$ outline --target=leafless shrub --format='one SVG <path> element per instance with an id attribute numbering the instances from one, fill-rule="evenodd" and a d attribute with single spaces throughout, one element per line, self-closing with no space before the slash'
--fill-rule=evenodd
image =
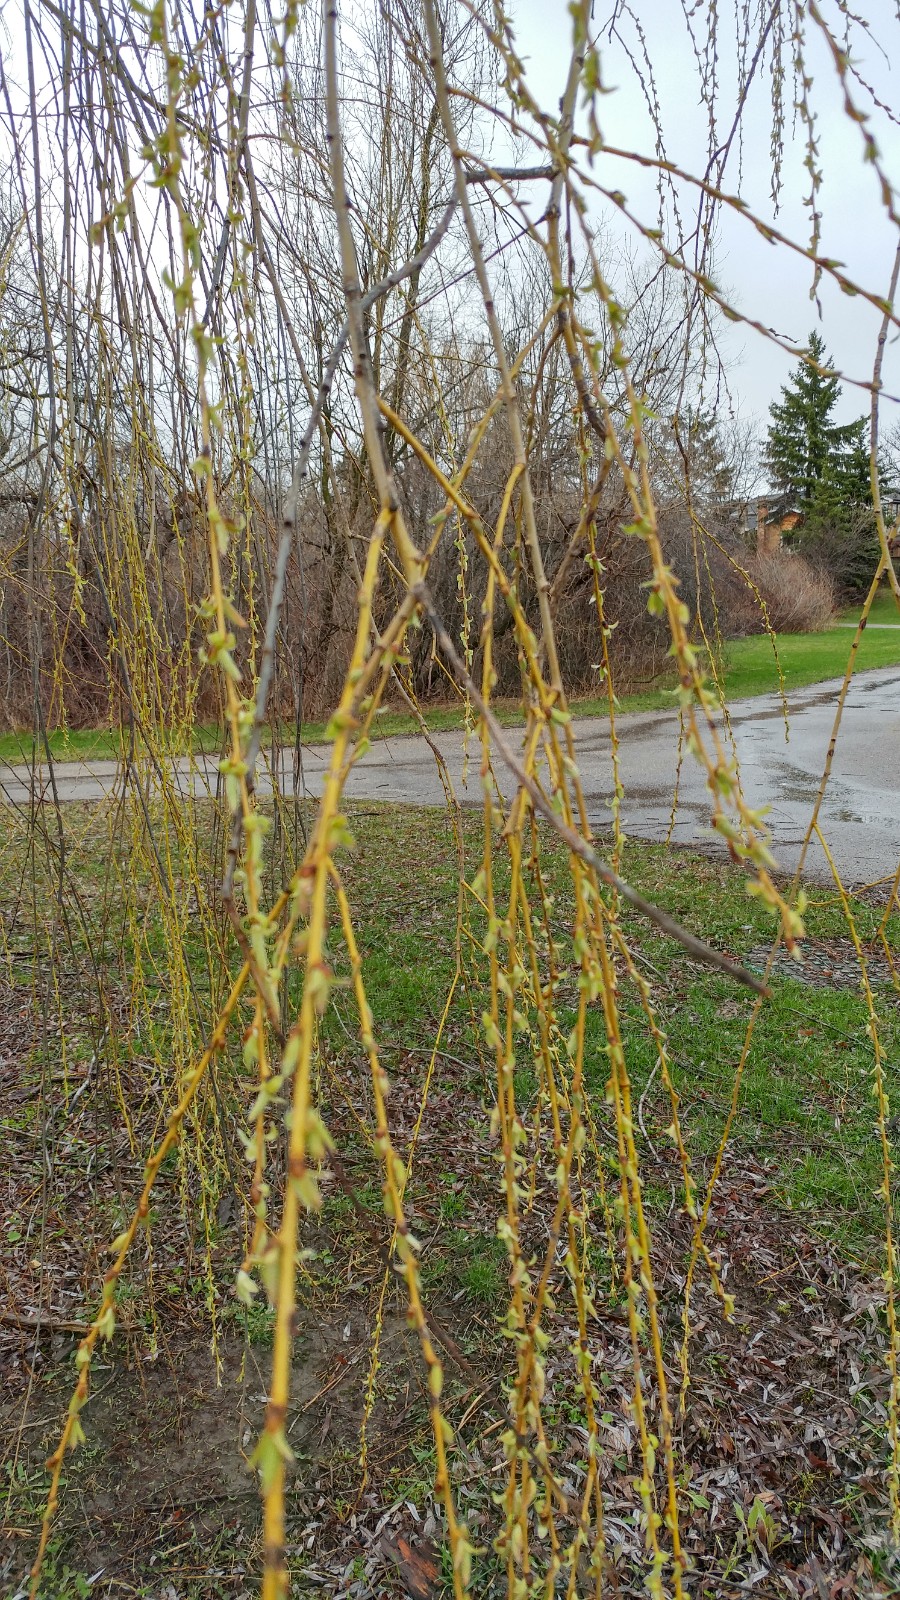
<path id="1" fill-rule="evenodd" d="M 812 563 L 797 552 L 781 549 L 768 554 L 756 556 L 748 566 L 766 604 L 770 622 L 776 632 L 803 633 L 820 631 L 827 626 L 835 610 L 836 599 L 834 582 L 828 572 Z"/>

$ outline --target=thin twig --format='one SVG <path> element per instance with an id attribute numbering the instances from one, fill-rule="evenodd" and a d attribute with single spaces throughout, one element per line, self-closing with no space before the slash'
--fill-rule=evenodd
<path id="1" fill-rule="evenodd" d="M 468 673 L 434 606 L 426 584 L 420 583 L 411 591 L 429 618 L 442 650 L 461 684 L 471 697 L 505 763 L 521 788 L 526 791 L 534 807 L 554 829 L 570 850 L 584 861 L 607 887 L 613 888 L 630 905 L 668 937 L 678 942 L 693 959 L 721 971 L 758 994 L 768 997 L 770 993 L 765 983 L 752 973 L 702 941 L 660 908 L 640 895 L 605 861 L 587 841 L 565 822 L 513 752 L 500 725 Z"/>

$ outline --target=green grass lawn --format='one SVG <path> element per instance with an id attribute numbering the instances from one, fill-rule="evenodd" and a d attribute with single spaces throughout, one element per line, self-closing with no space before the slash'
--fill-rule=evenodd
<path id="1" fill-rule="evenodd" d="M 845 624 L 855 622 L 860 608 L 843 610 L 837 623 L 823 632 L 778 636 L 778 658 L 787 692 L 844 675 L 853 635 Z M 724 686 L 729 701 L 778 691 L 781 683 L 771 639 L 765 634 L 727 642 L 724 663 Z M 865 634 L 857 659 L 857 671 L 900 664 L 900 616 L 892 596 L 886 590 L 877 597 L 870 615 L 870 623 L 898 623 L 897 633 L 877 628 Z M 123 748 L 123 734 L 117 729 L 70 730 L 59 728 L 48 735 L 54 760 L 84 760 L 117 759 Z M 620 697 L 620 712 L 660 711 L 673 706 L 672 688 L 662 679 L 650 689 Z M 33 744 L 31 733 L 0 734 L 0 763 L 25 763 L 31 759 Z M 459 703 L 425 707 L 426 723 L 432 731 L 454 730 L 463 726 L 463 712 Z M 415 732 L 417 725 L 411 714 L 388 709 L 376 718 L 374 733 L 379 737 Z M 196 725 L 191 746 L 198 754 L 223 748 L 224 731 L 219 724 Z M 609 712 L 606 697 L 578 696 L 572 704 L 580 715 L 605 717 Z M 305 722 L 300 731 L 304 744 L 325 739 L 325 722 Z M 522 720 L 517 703 L 497 703 L 499 719 L 508 726 Z M 171 754 L 186 753 L 185 738 L 169 737 L 168 748 Z M 286 743 L 294 742 L 296 728 L 284 724 L 279 732 Z"/>
<path id="2" fill-rule="evenodd" d="M 746 1069 L 733 1136 L 735 1147 L 771 1166 L 774 1204 L 799 1217 L 802 1227 L 831 1239 L 847 1257 L 871 1264 L 881 1246 L 883 1218 L 872 1084 L 872 1055 L 865 1002 L 858 987 L 815 988 L 779 972 L 762 1012 Z M 375 1018 L 398 1051 L 424 1042 L 423 1021 L 437 1022 L 453 975 L 452 929 L 456 884 L 454 853 L 445 814 L 431 809 L 359 807 L 351 821 L 358 848 L 348 871 Z M 668 1043 L 692 1155 L 703 1171 L 719 1145 L 753 999 L 730 980 L 685 960 L 682 950 L 633 913 L 622 919 L 639 947 Z M 627 844 L 621 871 L 634 886 L 701 936 L 740 959 L 768 944 L 772 935 L 771 917 L 746 891 L 743 871 L 686 851 L 637 842 Z M 627 1061 L 638 1098 L 652 1077 L 656 1056 L 635 989 L 625 981 L 620 996 Z M 597 1118 L 603 1118 L 609 1068 L 602 1018 L 596 1007 L 590 1014 L 587 1080 Z M 806 921 L 810 938 L 829 943 L 848 938 L 842 911 L 831 896 L 813 889 Z M 451 1027 L 453 1053 L 472 1061 L 472 1087 L 482 1090 L 491 1067 L 478 1064 L 484 1043 L 460 1006 Z M 570 909 L 564 855 L 548 840 L 548 879 L 556 896 L 560 930 L 567 926 Z M 896 995 L 882 989 L 877 997 L 886 1055 L 890 1060 L 900 1038 Z M 873 940 L 883 909 L 853 901 L 860 938 Z M 656 1081 L 649 1100 L 657 1129 L 669 1121 L 668 1104 Z M 473 859 L 481 835 L 478 820 L 464 815 L 461 826 Z M 516 1077 L 527 1121 L 528 1066 Z M 574 1007 L 560 1009 L 563 1029 L 575 1025 Z M 900 930 L 896 915 L 889 922 L 889 937 L 895 948 Z M 393 863 L 418 861 L 398 876 Z M 430 958 L 419 959 L 424 933 Z M 498 895 L 507 877 L 500 862 Z M 329 1023 L 335 1047 L 341 1032 Z"/>
<path id="3" fill-rule="evenodd" d="M 0 903 L 15 910 L 4 921 L 6 1022 L 18 1056 L 6 1060 L 0 1131 L 17 1164 L 0 1220 L 21 1303 L 38 1304 L 39 1279 L 86 1285 L 66 1306 L 80 1318 L 93 1310 L 109 1241 L 124 1226 L 168 1091 L 200 1048 L 239 952 L 226 930 L 221 957 L 205 946 L 213 920 L 187 891 L 217 882 L 224 843 L 211 802 L 186 805 L 178 817 L 123 806 L 64 806 L 65 875 L 20 813 L 4 811 L 0 842 Z M 509 1297 L 509 1260 L 496 1225 L 503 1206 L 493 1114 L 498 1074 L 483 1022 L 486 998 L 485 918 L 472 891 L 457 939 L 459 871 L 472 884 L 483 854 L 480 816 L 368 803 L 346 807 L 356 847 L 339 853 L 380 1055 L 390 1081 L 388 1124 L 409 1171 L 403 1200 L 420 1247 L 423 1294 L 447 1368 L 442 1404 L 468 1451 L 457 1456 L 465 1507 L 484 1530 L 476 1595 L 499 1593 L 490 1548 L 510 1346 L 501 1325 Z M 261 1296 L 245 1315 L 232 1290 L 246 1235 L 228 1206 L 230 1158 L 242 1195 L 250 1179 L 233 1131 L 245 1125 L 256 1085 L 240 1052 L 252 1005 L 236 1016 L 207 1092 L 163 1168 L 151 1204 L 153 1252 L 135 1249 L 118 1301 L 119 1328 L 87 1414 L 87 1440 L 67 1464 L 61 1516 L 52 1534 L 45 1600 L 76 1600 L 87 1593 L 82 1538 L 95 1502 L 104 1504 L 104 1535 L 133 1595 L 159 1594 L 158 1575 L 172 1573 L 185 1600 L 236 1592 L 233 1585 L 209 1589 L 209 1567 L 247 1582 L 259 1552 L 255 1490 L 244 1468 L 212 1533 L 179 1509 L 207 1503 L 206 1451 L 226 1455 L 251 1421 L 243 1372 L 264 1394 L 273 1320 Z M 702 1417 L 712 1392 L 729 1445 L 754 1344 L 765 1333 L 766 1384 L 782 1382 L 756 1431 L 784 1441 L 786 1417 L 801 1441 L 804 1424 L 794 1369 L 778 1379 L 802 1334 L 816 1383 L 812 1340 L 863 1312 L 832 1296 L 831 1262 L 877 1283 L 884 1256 L 884 1216 L 866 1006 L 857 986 L 816 990 L 779 971 L 759 1017 L 707 1241 L 736 1268 L 737 1323 L 728 1333 L 706 1290 L 696 1291 L 691 1371 Z M 332 906 L 327 952 L 334 983 L 315 1046 L 315 1095 L 338 1151 L 323 1177 L 323 1210 L 306 1221 L 298 1279 L 298 1346 L 293 1448 L 316 1481 L 316 1517 L 342 1529 L 358 1490 L 359 1427 L 375 1316 L 383 1321 L 367 1487 L 379 1507 L 427 1500 L 435 1473 L 426 1396 L 390 1263 L 370 1091 L 345 941 Z M 690 1164 L 702 1194 L 726 1123 L 752 999 L 731 980 L 689 962 L 680 948 L 630 911 L 621 923 L 665 1036 Z M 632 1367 L 620 1277 L 611 1270 L 624 1250 L 615 1202 L 619 1158 L 607 1089 L 611 1061 L 598 1000 L 587 1009 L 583 1103 L 594 1131 L 584 1163 L 583 1216 L 597 1307 L 590 1330 L 606 1427 L 628 1410 Z M 672 1115 L 634 980 L 619 969 L 616 986 L 646 1210 L 657 1247 L 661 1310 L 672 1359 L 681 1338 L 680 1292 L 689 1248 L 679 1167 L 667 1132 Z M 629 843 L 621 867 L 635 886 L 721 949 L 758 967 L 773 926 L 737 868 L 684 851 Z M 539 1035 L 530 1010 L 514 1040 L 513 1091 L 522 1134 L 520 1188 L 526 1254 L 542 1260 L 558 1197 L 547 1078 L 541 1084 Z M 543 826 L 537 832 L 545 899 L 529 866 L 523 888 L 547 921 L 534 949 L 541 984 L 555 996 L 554 1071 L 568 1083 L 567 1043 L 578 1005 L 578 963 L 572 952 L 573 897 L 565 852 Z M 43 1469 L 73 1378 L 70 1362 L 50 1395 L 53 1426 L 30 1433 L 6 1480 L 25 1570 L 47 1488 Z M 558 1363 L 543 1409 L 553 1448 L 584 1459 L 581 1392 Z M 179 1520 L 154 1527 L 152 1571 L 133 1527 L 146 1516 L 150 1481 L 157 1501 L 177 1484 Z M 813 888 L 807 928 L 821 942 L 847 937 L 840 908 Z M 274 890 L 303 846 L 287 813 L 268 845 Z M 553 1351 L 571 1348 L 573 1323 L 562 1275 L 546 1320 Z M 222 1410 L 213 1414 L 207 1319 L 216 1306 L 225 1361 Z M 900 1045 L 897 995 L 878 989 L 881 1033 L 888 1063 Z M 34 873 L 37 907 L 52 907 L 59 882 L 66 897 L 66 940 L 44 925 L 27 898 Z M 498 836 L 494 885 L 501 914 L 509 892 L 509 858 Z M 91 1034 L 92 970 L 112 1032 Z M 873 942 L 881 910 L 855 903 L 860 938 Z M 176 1022 L 182 955 L 197 994 Z M 147 1481 L 120 1464 L 149 1437 Z M 283 988 L 284 1016 L 297 1015 L 299 973 Z M 47 1126 L 65 1158 L 44 1169 Z M 145 1357 L 161 1328 L 160 1382 Z M 184 1363 L 180 1387 L 162 1366 L 176 1351 Z M 630 1482 L 634 1465 L 610 1453 L 610 1470 Z M 880 1450 L 866 1395 L 854 1402 Z M 174 945 L 168 901 L 184 906 Z M 278 1142 L 272 1141 L 268 1172 L 280 1184 Z M 173 1046 L 189 1024 L 192 1046 L 178 1059 Z M 35 1199 L 42 1195 L 46 1218 L 38 1245 Z M 900 941 L 896 915 L 887 929 L 894 950 Z M 50 1031 L 35 1024 L 49 999 Z M 745 1232 L 731 1232 L 734 1200 Z"/>
<path id="4" fill-rule="evenodd" d="M 900 626 L 900 613 L 893 595 L 887 584 L 882 586 L 873 603 L 868 619 L 871 624 L 876 624 Z M 845 609 L 840 613 L 840 620 L 845 623 L 856 623 L 861 610 L 861 603 Z"/>
<path id="5" fill-rule="evenodd" d="M 812 988 L 779 970 L 762 1012 L 746 1072 L 733 1138 L 737 1147 L 772 1165 L 775 1202 L 861 1259 L 877 1251 L 883 1222 L 866 1006 L 858 987 Z M 417 1080 L 431 1049 L 456 967 L 456 915 L 459 856 L 448 814 L 440 809 L 366 804 L 347 808 L 357 848 L 342 863 L 379 1040 L 393 1071 L 402 1061 Z M 701 1170 L 713 1156 L 724 1125 L 752 998 L 727 978 L 687 962 L 680 948 L 630 911 L 622 919 L 654 991 L 692 1151 Z M 768 945 L 773 930 L 769 914 L 746 892 L 744 871 L 702 855 L 634 841 L 624 848 L 623 876 L 706 940 L 740 960 Z M 63 808 L 70 866 L 87 904 L 96 901 L 96 954 L 128 973 L 142 964 L 150 991 L 167 984 L 149 969 L 165 970 L 167 931 L 149 892 L 149 913 L 139 931 L 118 913 L 98 909 L 128 891 L 120 874 L 146 873 L 129 850 L 108 866 L 104 808 L 75 806 Z M 479 1021 L 484 1004 L 485 967 L 476 939 L 464 941 L 465 984 L 457 991 L 442 1042 L 452 1061 L 470 1065 L 453 1081 L 453 1093 L 488 1099 L 492 1074 Z M 322 1024 L 322 1038 L 336 1063 L 355 1059 L 356 1022 L 338 932 L 334 930 L 337 999 Z M 657 1058 L 632 983 L 623 982 L 620 998 L 626 1055 L 638 1096 L 649 1082 Z M 603 1116 L 608 1065 L 602 1016 L 595 1006 L 589 1016 L 586 1078 L 598 1118 Z M 554 917 L 563 944 L 573 911 L 565 855 L 545 833 L 547 885 L 556 897 Z M 811 938 L 828 943 L 848 937 L 843 916 L 833 897 L 812 888 L 806 927 Z M 11 903 L 23 868 L 17 840 L 20 825 L 0 855 L 0 897 Z M 900 1044 L 898 996 L 882 989 L 878 1000 L 888 1061 Z M 480 818 L 465 812 L 457 821 L 468 877 L 476 870 L 481 842 Z M 202 992 L 207 958 L 198 926 L 190 922 L 184 933 L 184 952 Z M 861 939 L 873 941 L 883 911 L 876 906 L 853 902 Z M 146 1048 L 166 1056 L 168 1020 L 164 1009 L 147 1034 Z M 575 1023 L 575 987 L 562 982 L 559 1019 L 564 1031 Z M 658 1133 L 670 1117 L 657 1080 L 647 1113 Z M 215 838 L 201 827 L 202 851 L 213 851 L 203 875 L 214 876 Z M 499 850 L 496 886 L 501 905 L 509 870 Z M 450 1275 L 466 1283 L 470 1257 L 464 1249 Z M 530 1068 L 527 1051 L 517 1087 L 528 1100 Z M 900 947 L 900 920 L 895 914 L 887 926 L 892 948 Z M 300 1001 L 294 974 L 286 996 L 289 1010 Z M 197 817 L 214 814 L 206 802 Z"/>
<path id="6" fill-rule="evenodd" d="M 802 635 L 781 635 L 778 639 L 778 655 L 787 691 L 832 678 L 842 677 L 846 667 L 853 635 L 848 628 L 834 627 L 826 632 Z M 771 641 L 764 635 L 729 642 L 726 647 L 726 692 L 730 699 L 775 692 L 779 688 L 778 673 Z M 864 635 L 857 658 L 857 671 L 900 664 L 900 627 L 897 632 L 873 630 Z"/>

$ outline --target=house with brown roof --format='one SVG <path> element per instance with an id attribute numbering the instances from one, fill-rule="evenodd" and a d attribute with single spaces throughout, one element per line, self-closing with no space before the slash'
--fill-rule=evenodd
<path id="1" fill-rule="evenodd" d="M 744 501 L 732 502 L 724 508 L 735 531 L 748 542 L 755 543 L 757 554 L 768 554 L 777 549 L 804 522 L 803 513 L 790 496 L 765 493 Z"/>

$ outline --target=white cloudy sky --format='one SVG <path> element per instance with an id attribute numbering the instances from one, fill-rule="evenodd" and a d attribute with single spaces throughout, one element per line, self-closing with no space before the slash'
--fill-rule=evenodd
<path id="1" fill-rule="evenodd" d="M 837 366 L 850 377 L 870 379 L 880 318 L 876 310 L 828 285 L 821 287 L 822 321 L 809 297 L 810 265 L 764 242 L 748 224 L 730 213 L 722 220 L 715 275 L 740 310 L 802 343 L 817 325 Z M 824 177 L 822 252 L 843 262 L 850 277 L 881 296 L 887 294 L 898 232 L 883 211 L 875 171 L 862 163 L 859 130 L 844 116 L 842 94 L 832 62 L 821 42 L 810 53 Z M 703 172 L 706 159 L 706 122 L 680 0 L 631 0 L 646 35 L 662 108 L 669 157 L 691 172 Z M 724 186 L 739 193 L 762 216 L 805 245 L 809 237 L 809 214 L 801 202 L 807 187 L 803 139 L 788 126 L 784 200 L 777 218 L 770 195 L 772 113 L 767 80 L 756 84 L 747 105 L 742 171 L 732 155 Z M 555 108 L 566 75 L 571 34 L 566 0 L 508 0 L 520 54 L 528 59 L 529 79 L 544 106 Z M 656 136 L 622 46 L 601 36 L 604 83 L 615 91 L 602 101 L 602 133 L 609 144 L 653 154 Z M 790 359 L 750 330 L 739 329 L 727 333 L 733 387 L 745 416 L 764 416 L 791 368 Z M 900 106 L 900 24 L 887 0 L 863 0 L 855 7 L 870 19 L 874 33 L 855 57 L 886 105 Z M 654 226 L 657 205 L 653 176 L 602 156 L 604 182 L 623 191 L 644 221 Z M 891 176 L 900 184 L 900 130 L 875 108 L 872 125 Z M 732 5 L 719 7 L 723 17 L 721 126 L 730 126 L 736 101 L 728 82 L 736 64 L 724 41 Z M 900 395 L 900 343 L 893 339 L 885 360 L 884 388 Z M 848 417 L 868 410 L 868 394 L 845 386 L 843 411 Z M 595 26 L 601 31 L 614 0 L 595 0 Z M 900 415 L 900 406 L 884 405 L 885 424 Z M 833 21 L 838 7 L 823 0 L 823 12 Z M 699 23 L 705 1 L 693 8 Z"/>
<path id="2" fill-rule="evenodd" d="M 722 219 L 715 263 L 716 278 L 742 312 L 802 345 L 813 326 L 819 326 L 837 367 L 849 377 L 870 379 L 881 315 L 859 299 L 851 300 L 826 281 L 821 285 L 822 321 L 809 297 L 811 270 L 806 262 L 764 242 L 748 224 L 726 210 Z M 887 293 L 898 232 L 883 211 L 875 172 L 862 163 L 860 134 L 843 113 L 841 87 L 822 43 L 809 54 L 825 181 L 822 252 L 843 261 L 849 276 L 878 295 Z M 709 0 L 629 0 L 646 37 L 661 105 L 668 156 L 690 172 L 702 172 L 706 164 L 706 121 L 684 19 L 686 9 L 698 27 Z M 809 236 L 809 217 L 801 201 L 808 185 L 802 137 L 788 126 L 783 204 L 776 218 L 770 196 L 772 115 L 767 78 L 755 84 L 746 109 L 741 168 L 733 154 L 724 187 L 740 193 L 757 214 L 805 245 Z M 571 46 L 571 23 L 567 0 L 506 0 L 533 91 L 544 106 L 555 110 L 566 76 Z M 654 154 L 655 133 L 623 47 L 606 37 L 604 25 L 617 0 L 594 0 L 595 22 L 601 41 L 603 80 L 611 92 L 602 99 L 602 131 L 609 144 Z M 751 330 L 724 328 L 731 389 L 745 419 L 763 419 L 792 367 L 790 358 Z M 872 22 L 872 36 L 858 35 L 860 67 L 886 105 L 900 107 L 900 20 L 892 0 L 855 0 L 854 9 Z M 596 169 L 601 182 L 626 193 L 630 205 L 650 227 L 656 225 L 657 203 L 654 175 L 601 154 Z M 727 129 L 734 112 L 736 66 L 728 44 L 729 18 L 746 4 L 762 10 L 762 0 L 726 0 L 719 8 L 722 16 L 720 125 Z M 24 80 L 25 67 L 17 5 L 0 2 L 5 66 L 11 79 Z M 888 171 L 900 186 L 900 129 L 875 107 L 872 121 Z M 900 340 L 892 335 L 883 372 L 886 393 L 900 396 Z M 846 384 L 842 408 L 844 419 L 868 410 L 868 393 Z M 900 415 L 900 403 L 884 405 L 883 425 L 888 428 Z M 841 0 L 819 0 L 828 19 L 835 22 Z M 635 39 L 634 26 L 623 19 L 622 32 Z M 613 227 L 625 228 L 616 213 Z"/>

